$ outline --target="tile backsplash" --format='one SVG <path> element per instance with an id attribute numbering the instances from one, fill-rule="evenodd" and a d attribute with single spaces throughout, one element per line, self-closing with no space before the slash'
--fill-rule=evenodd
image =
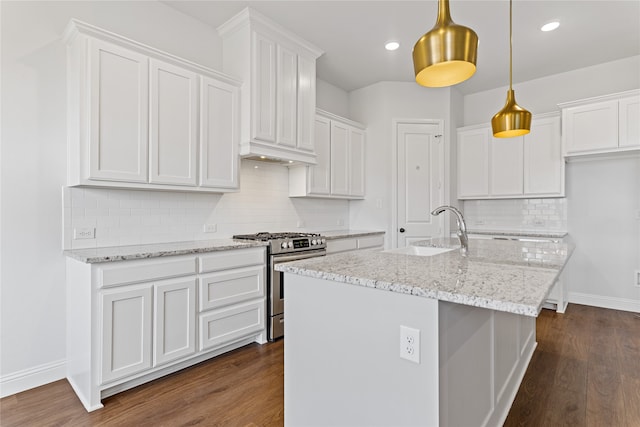
<path id="1" fill-rule="evenodd" d="M 546 198 L 544 199 L 515 199 L 493 200 L 470 200 L 464 201 L 463 209 L 467 227 L 471 230 L 505 230 L 524 231 L 528 230 L 567 231 L 567 206 L 565 198 Z"/>
<path id="2" fill-rule="evenodd" d="M 288 169 L 281 165 L 243 160 L 241 167 L 241 188 L 240 192 L 223 194 L 129 190 L 94 188 L 63 188 L 63 249 L 73 249 L 222 238 L 228 238 L 234 234 L 264 231 L 322 231 L 348 228 L 349 209 L 347 200 L 288 198 Z M 81 228 L 95 229 L 95 239 L 74 239 L 74 229 Z M 205 223 L 215 225 L 216 232 L 204 232 Z"/>

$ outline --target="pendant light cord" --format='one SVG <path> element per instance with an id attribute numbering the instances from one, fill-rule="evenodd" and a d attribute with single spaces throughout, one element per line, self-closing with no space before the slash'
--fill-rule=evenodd
<path id="1" fill-rule="evenodd" d="M 510 90 L 512 90 L 512 0 L 510 0 L 510 41 L 509 39 L 510 47 L 510 61 L 509 68 Z"/>

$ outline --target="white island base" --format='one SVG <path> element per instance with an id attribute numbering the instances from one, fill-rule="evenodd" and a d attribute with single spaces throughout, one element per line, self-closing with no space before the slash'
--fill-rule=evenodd
<path id="1" fill-rule="evenodd" d="M 504 423 L 535 348 L 535 317 L 514 314 L 377 289 L 286 273 L 287 282 L 285 337 L 285 426 L 498 426 Z M 419 329 L 419 364 L 400 358 L 400 325 Z"/>

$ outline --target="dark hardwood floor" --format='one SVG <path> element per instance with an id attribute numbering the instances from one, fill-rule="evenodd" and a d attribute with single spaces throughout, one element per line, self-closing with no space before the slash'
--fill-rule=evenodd
<path id="1" fill-rule="evenodd" d="M 262 346 L 253 344 L 180 372 L 103 400 L 105 408 L 89 413 L 85 411 L 67 382 L 63 380 L 5 398 L 0 400 L 0 423 L 2 427 L 25 426 L 283 426 L 283 340 Z M 538 345 L 505 424 L 509 426 L 581 426 L 640 427 L 640 318 L 633 313 L 570 304 L 564 316 L 544 309 L 537 321 L 537 335 Z"/>

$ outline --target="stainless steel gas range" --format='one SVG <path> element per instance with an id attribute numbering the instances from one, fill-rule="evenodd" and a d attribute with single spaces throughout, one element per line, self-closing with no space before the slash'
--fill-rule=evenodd
<path id="1" fill-rule="evenodd" d="M 234 239 L 261 241 L 269 242 L 268 246 L 267 304 L 268 339 L 272 341 L 284 335 L 284 286 L 283 273 L 275 271 L 275 265 L 279 263 L 298 260 L 326 255 L 326 240 L 321 234 L 292 232 L 274 233 L 262 232 L 248 235 L 234 235 Z"/>

